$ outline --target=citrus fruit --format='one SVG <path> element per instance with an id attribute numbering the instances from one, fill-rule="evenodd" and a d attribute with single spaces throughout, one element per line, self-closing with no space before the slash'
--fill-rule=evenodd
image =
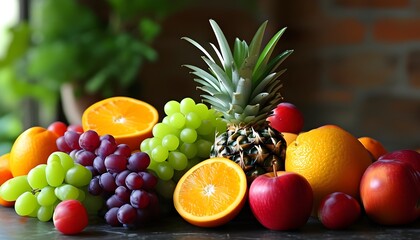
<path id="1" fill-rule="evenodd" d="M 152 128 L 157 122 L 159 117 L 156 109 L 151 105 L 145 102 L 133 98 L 125 97 L 112 97 L 97 102 L 87 108 L 82 115 L 82 125 L 84 131 L 91 130 L 95 130 L 99 135 L 112 134 L 118 144 L 127 144 L 133 151 L 139 148 L 142 141 L 147 138 L 152 137 Z"/>
<path id="2" fill-rule="evenodd" d="M 285 139 L 286 143 L 287 147 L 288 146 L 297 138 L 298 134 L 286 132 L 282 132 L 283 138 Z"/>
<path id="3" fill-rule="evenodd" d="M 314 193 L 314 204 L 313 215 L 315 215 L 322 198 L 331 193 L 336 192 L 342 192 L 348 194 L 357 199 L 359 196 L 359 184 L 362 176 L 367 167 L 372 163 L 371 157 L 369 153 L 359 141 L 352 134 L 337 126 L 330 125 L 320 127 L 298 135 L 296 139 L 286 150 L 285 170 L 298 173 L 305 177 L 311 185 Z"/>
<path id="4" fill-rule="evenodd" d="M 48 158 L 50 154 L 58 150 L 56 143 L 58 136 L 54 133 L 42 127 L 37 126 L 29 128 L 20 134 L 13 144 L 10 153 L 10 158 L 9 162 L 10 166 L 10 170 L 14 177 L 22 175 L 26 175 L 31 169 L 40 164 L 46 163 Z"/>
<path id="5" fill-rule="evenodd" d="M 222 225 L 234 218 L 240 211 L 245 203 L 247 190 L 247 182 L 245 174 L 241 167 L 237 163 L 225 158 L 210 158 L 199 163 L 194 166 L 184 174 L 178 182 L 174 190 L 173 199 L 175 208 L 182 218 L 194 225 L 204 227 L 214 227 Z"/>
<path id="6" fill-rule="evenodd" d="M 0 168 L 6 167 L 4 168 L 10 169 L 9 161 L 10 157 L 10 153 L 6 153 L 0 156 Z"/>
<path id="7" fill-rule="evenodd" d="M 371 153 L 374 160 L 375 161 L 381 156 L 387 153 L 388 152 L 382 144 L 382 143 L 370 137 L 364 136 L 366 137 L 362 137 L 358 138 L 358 139 L 369 152 Z"/>
<path id="8" fill-rule="evenodd" d="M 5 155 L 0 156 L 0 186 L 5 182 L 13 177 L 12 173 L 10 172 L 9 165 L 9 161 L 10 153 L 3 154 Z M 1 206 L 10 207 L 14 205 L 14 202 L 8 201 L 6 201 L 0 197 L 0 204 Z"/>

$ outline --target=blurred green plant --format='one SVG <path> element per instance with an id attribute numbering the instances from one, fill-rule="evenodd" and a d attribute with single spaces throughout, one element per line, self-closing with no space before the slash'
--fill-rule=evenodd
<path id="1" fill-rule="evenodd" d="M 135 95 L 141 85 L 139 74 L 145 62 L 157 60 L 158 55 L 151 45 L 162 29 L 160 24 L 167 16 L 185 6 L 188 0 L 180 0 L 175 4 L 170 0 L 105 0 L 101 1 L 81 0 L 39 0 L 31 1 L 30 16 L 30 22 L 20 22 L 9 29 L 11 40 L 4 55 L 0 57 L 0 152 L 8 151 L 12 142 L 22 130 L 22 124 L 18 124 L 22 116 L 22 99 L 33 99 L 41 105 L 41 111 L 50 115 L 55 116 L 62 84 L 67 83 L 74 85 L 76 96 L 89 95 L 95 95 L 103 98 L 115 95 Z"/>

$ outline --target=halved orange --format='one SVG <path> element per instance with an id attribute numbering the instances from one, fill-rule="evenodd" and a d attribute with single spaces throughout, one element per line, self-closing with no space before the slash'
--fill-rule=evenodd
<path id="1" fill-rule="evenodd" d="M 147 138 L 152 137 L 152 128 L 157 123 L 159 118 L 157 110 L 152 105 L 140 100 L 128 97 L 117 96 L 105 99 L 97 102 L 87 108 L 82 115 L 82 125 L 84 131 L 90 130 L 94 130 L 100 135 L 111 134 L 115 138 L 117 143 L 120 144 L 124 143 L 130 146 L 131 150 L 135 151 L 139 148 L 142 141 Z"/>
<path id="2" fill-rule="evenodd" d="M 214 227 L 222 225 L 233 219 L 240 211 L 245 203 L 247 190 L 247 180 L 244 172 L 238 164 L 226 158 L 211 158 L 201 162 L 194 166 L 184 174 L 178 182 L 174 191 L 173 198 L 175 208 L 182 218 L 194 225 L 202 227 Z"/>

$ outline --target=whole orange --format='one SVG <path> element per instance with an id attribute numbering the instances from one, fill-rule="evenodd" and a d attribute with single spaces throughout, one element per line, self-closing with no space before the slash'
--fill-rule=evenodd
<path id="1" fill-rule="evenodd" d="M 42 127 L 35 126 L 28 129 L 21 133 L 15 141 L 10 152 L 10 158 L 9 163 L 11 172 L 14 177 L 28 174 L 29 171 L 36 166 L 43 163 L 46 163 L 48 158 L 50 154 L 58 150 L 56 143 L 58 136 L 52 132 Z"/>
<path id="2" fill-rule="evenodd" d="M 366 137 L 359 137 L 358 139 L 371 154 L 375 161 L 381 156 L 387 153 L 388 152 L 382 144 L 382 143 L 375 139 L 374 138 L 365 136 Z"/>
<path id="3" fill-rule="evenodd" d="M 9 161 L 10 153 L 3 154 L 5 155 L 0 156 L 0 186 L 5 182 L 13 177 L 10 171 L 9 166 Z M 0 205 L 6 207 L 10 207 L 14 205 L 14 202 L 7 201 L 3 199 L 0 196 Z"/>
<path id="4" fill-rule="evenodd" d="M 295 141 L 289 146 L 286 151 L 285 170 L 298 173 L 305 177 L 311 185 L 314 195 L 314 204 L 313 215 L 315 214 L 322 198 L 328 194 L 335 192 L 344 192 L 358 199 L 359 195 L 359 186 L 361 178 L 365 170 L 372 162 L 370 154 L 358 140 L 358 139 L 348 132 L 337 126 L 328 125 L 317 128 L 304 133 L 299 134 Z"/>

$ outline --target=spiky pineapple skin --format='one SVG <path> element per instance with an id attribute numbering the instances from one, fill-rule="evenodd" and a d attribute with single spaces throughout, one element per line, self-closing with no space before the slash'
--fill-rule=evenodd
<path id="1" fill-rule="evenodd" d="M 237 126 L 233 125 L 228 127 L 227 131 L 222 133 L 216 137 L 214 144 L 211 149 L 210 157 L 224 157 L 234 161 L 242 167 L 248 179 L 249 184 L 259 175 L 273 171 L 273 166 L 277 170 L 284 170 L 284 165 L 286 146 L 286 142 L 281 133 L 271 127 L 267 124 L 263 124 L 264 125 L 250 127 L 246 126 Z"/>

